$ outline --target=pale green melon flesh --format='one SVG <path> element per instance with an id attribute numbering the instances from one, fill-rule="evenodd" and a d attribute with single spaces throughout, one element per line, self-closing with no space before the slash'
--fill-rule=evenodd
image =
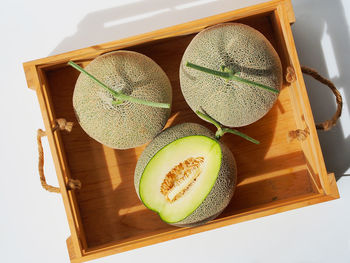
<path id="1" fill-rule="evenodd" d="M 163 221 L 170 223 L 175 223 L 181 221 L 193 212 L 203 201 L 207 196 L 214 185 L 220 170 L 222 159 L 222 153 L 220 145 L 216 140 L 205 136 L 188 136 L 176 140 L 158 151 L 149 162 L 143 172 L 140 182 L 139 188 L 140 198 L 149 209 L 158 212 Z M 200 165 L 200 170 L 197 170 L 197 179 L 187 186 L 178 186 L 179 192 L 182 187 L 186 190 L 181 197 L 172 201 L 167 200 L 166 196 L 161 191 L 161 186 L 166 176 L 173 168 L 191 157 L 196 158 L 203 157 L 204 161 Z"/>

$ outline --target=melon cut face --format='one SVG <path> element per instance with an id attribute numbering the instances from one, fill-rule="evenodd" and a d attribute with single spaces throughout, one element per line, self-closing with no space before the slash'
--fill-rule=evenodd
<path id="1" fill-rule="evenodd" d="M 153 157 L 147 165 L 142 175 L 139 187 L 140 198 L 148 208 L 158 213 L 162 220 L 169 223 L 175 223 L 181 221 L 193 212 L 200 205 L 210 192 L 214 185 L 220 170 L 222 159 L 222 154 L 220 144 L 214 139 L 204 136 L 187 136 L 174 141 L 163 148 Z"/>
<path id="2" fill-rule="evenodd" d="M 183 123 L 166 129 L 155 137 L 147 146 L 139 158 L 135 169 L 134 180 L 136 193 L 145 206 L 159 214 L 160 218 L 167 223 L 181 227 L 195 226 L 203 224 L 215 218 L 227 207 L 234 193 L 237 177 L 237 171 L 235 159 L 229 148 L 224 144 L 216 139 L 214 133 L 199 124 L 193 123 Z"/>

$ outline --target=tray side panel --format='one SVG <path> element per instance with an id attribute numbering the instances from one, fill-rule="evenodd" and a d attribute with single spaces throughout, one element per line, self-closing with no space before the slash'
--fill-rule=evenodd
<path id="1" fill-rule="evenodd" d="M 308 169 L 312 177 L 320 190 L 325 192 L 325 194 L 331 194 L 331 190 L 321 149 L 319 142 L 314 120 L 305 85 L 293 37 L 290 25 L 287 20 L 285 7 L 281 4 L 275 11 L 277 19 L 278 25 L 280 27 L 288 54 L 290 54 L 290 64 L 295 70 L 297 81 L 291 84 L 289 88 L 295 113 L 295 120 L 297 124 L 297 128 L 303 130 L 308 129 L 310 134 L 307 139 L 301 142 L 301 145 L 308 165 Z"/>
<path id="2" fill-rule="evenodd" d="M 37 69 L 36 77 L 32 78 L 33 87 L 35 87 L 44 122 L 45 130 L 51 150 L 51 154 L 54 162 L 62 198 L 66 212 L 71 234 L 71 242 L 74 247 L 74 254 L 80 257 L 82 254 L 81 237 L 79 219 L 78 211 L 74 193 L 67 191 L 66 186 L 67 181 L 70 176 L 66 163 L 62 144 L 59 131 L 53 131 L 53 127 L 56 125 L 55 120 L 56 118 L 52 107 L 53 103 L 51 98 L 49 88 L 48 90 L 45 76 L 42 70 Z"/>

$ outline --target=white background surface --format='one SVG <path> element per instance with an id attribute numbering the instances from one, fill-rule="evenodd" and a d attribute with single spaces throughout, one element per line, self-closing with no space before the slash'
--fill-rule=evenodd
<path id="1" fill-rule="evenodd" d="M 162 0 L 88 1 L 67 1 L 24 0 L 20 1 L 2 1 L 0 12 L 1 46 L 0 73 L 1 80 L 0 107 L 1 120 L 0 139 L 1 184 L 0 199 L 0 262 L 69 262 L 65 240 L 70 235 L 61 196 L 46 192 L 41 188 L 37 171 L 36 129 L 44 126 L 35 93 L 27 88 L 21 62 L 88 46 L 114 40 L 227 11 L 258 1 L 206 0 L 192 2 L 183 0 L 166 1 Z M 350 262 L 350 178 L 342 175 L 350 172 L 350 119 L 349 115 L 350 99 L 350 28 L 350 0 L 293 0 L 296 22 L 292 27 L 301 63 L 317 68 L 321 73 L 331 78 L 340 89 L 344 97 L 344 109 L 342 118 L 335 129 L 327 133 L 319 133 L 321 143 L 328 171 L 336 171 L 341 199 L 254 220 L 175 240 L 99 259 L 93 262 L 284 262 Z M 320 121 L 330 117 L 335 109 L 334 99 L 327 89 L 306 78 L 315 119 Z M 45 170 L 50 184 L 57 185 L 53 164 L 50 155 L 46 154 Z M 49 148 L 45 141 L 44 147 L 47 154 Z"/>

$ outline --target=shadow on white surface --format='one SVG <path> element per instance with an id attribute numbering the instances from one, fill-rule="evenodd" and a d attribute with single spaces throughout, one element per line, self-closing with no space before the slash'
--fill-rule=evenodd
<path id="1" fill-rule="evenodd" d="M 155 30 L 212 15 L 252 5 L 261 2 L 265 0 L 248 0 L 244 1 L 238 0 L 191 0 L 193 1 L 181 0 L 166 1 L 160 0 L 132 0 L 128 3 L 112 8 L 98 11 L 87 14 L 81 22 L 77 26 L 77 32 L 72 36 L 65 38 L 49 55 L 53 55 L 64 52 L 124 38 L 130 36 Z"/>
<path id="2" fill-rule="evenodd" d="M 299 58 L 302 65 L 306 65 L 314 68 L 322 75 L 330 79 L 340 91 L 344 102 L 342 115 L 337 125 L 331 130 L 327 132 L 319 131 L 319 137 L 327 169 L 330 172 L 334 172 L 337 180 L 345 174 L 349 174 L 350 160 L 350 120 L 349 113 L 350 91 L 348 87 L 350 80 L 349 67 L 350 69 L 350 54 L 349 50 L 350 44 L 349 30 L 342 2 L 338 0 L 331 1 L 327 0 L 318 0 L 298 1 L 293 1 L 294 8 L 298 10 L 296 14 L 296 22 L 292 27 Z M 316 122 L 321 122 L 332 117 L 336 110 L 336 106 L 335 99 L 331 91 L 325 86 L 313 80 L 309 77 L 305 77 L 305 81 L 314 117 Z"/>

